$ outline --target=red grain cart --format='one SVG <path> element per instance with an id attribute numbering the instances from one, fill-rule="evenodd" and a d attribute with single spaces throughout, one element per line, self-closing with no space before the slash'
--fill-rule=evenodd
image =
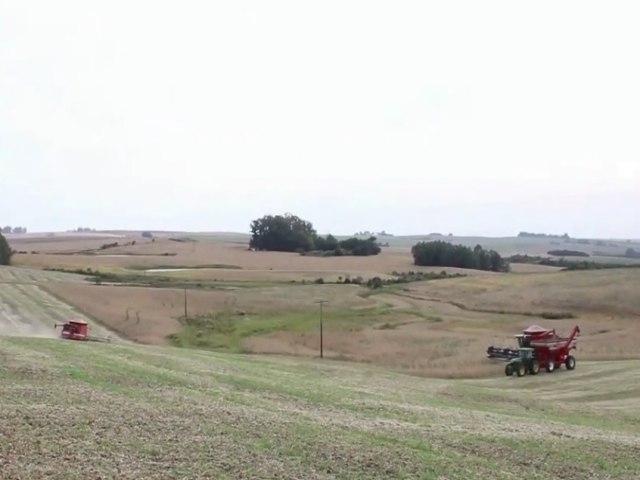
<path id="1" fill-rule="evenodd" d="M 518 341 L 519 348 L 533 348 L 533 356 L 541 368 L 543 368 L 548 372 L 552 372 L 563 365 L 569 370 L 573 370 L 577 364 L 574 356 L 570 354 L 571 350 L 577 349 L 576 343 L 580 330 L 576 325 L 568 337 L 562 337 L 558 335 L 554 329 L 546 329 L 537 325 L 533 325 L 524 330 L 523 333 L 515 336 Z M 490 358 L 496 358 L 508 361 L 518 357 L 518 349 L 489 346 L 487 350 L 487 356 Z"/>

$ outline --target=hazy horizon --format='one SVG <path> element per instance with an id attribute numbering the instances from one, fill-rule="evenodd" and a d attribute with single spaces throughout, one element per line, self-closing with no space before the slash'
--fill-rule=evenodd
<path id="1" fill-rule="evenodd" d="M 242 2 L 51 2 L 27 0 L 0 5 L 0 225 L 26 226 L 30 231 L 63 231 L 75 228 L 247 232 L 250 221 L 263 215 L 290 212 L 312 222 L 319 232 L 346 235 L 363 230 L 385 230 L 396 235 L 439 233 L 460 236 L 515 236 L 520 231 L 570 235 L 575 238 L 640 238 L 640 115 L 640 64 L 634 60 L 640 40 L 640 6 L 633 2 L 443 2 Z"/>

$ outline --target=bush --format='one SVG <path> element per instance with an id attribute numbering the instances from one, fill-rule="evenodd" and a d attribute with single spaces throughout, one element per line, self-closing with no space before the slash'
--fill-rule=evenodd
<path id="1" fill-rule="evenodd" d="M 10 263 L 11 257 L 13 253 L 9 246 L 7 241 L 5 237 L 0 233 L 0 265 L 9 265 Z"/>

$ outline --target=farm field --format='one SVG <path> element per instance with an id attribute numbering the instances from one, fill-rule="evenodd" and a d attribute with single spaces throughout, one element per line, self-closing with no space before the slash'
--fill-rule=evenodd
<path id="1" fill-rule="evenodd" d="M 17 254 L 15 267 L 0 267 L 0 472 L 1 479 L 42 478 L 392 478 L 457 479 L 567 478 L 637 479 L 640 438 L 640 361 L 639 357 L 640 268 L 565 272 L 536 265 L 516 265 L 509 274 L 444 269 L 467 276 L 389 285 L 377 290 L 354 284 L 315 283 L 319 277 L 328 282 L 355 276 L 394 278 L 393 272 L 443 270 L 413 266 L 408 248 L 388 247 L 377 257 L 308 258 L 295 254 L 247 251 L 246 245 L 218 240 L 176 241 L 158 237 L 152 242 L 126 236 L 60 239 L 50 244 L 31 242 L 41 253 Z M 577 323 L 582 329 L 577 352 L 577 369 L 521 378 L 503 376 L 503 363 L 484 358 L 487 345 L 514 346 L 513 335 L 535 323 L 566 333 Z M 88 319 L 92 334 L 115 337 L 110 344 L 63 341 L 54 337 L 53 324 L 75 317 Z M 88 281 L 87 268 L 112 273 L 127 281 Z M 328 300 L 323 309 L 324 360 L 319 359 L 319 313 L 317 300 Z M 50 267 L 84 271 L 82 275 L 42 269 Z M 104 243 L 118 240 L 128 245 L 100 249 Z M 187 296 L 188 318 L 183 318 Z"/>
<path id="2" fill-rule="evenodd" d="M 248 250 L 248 237 L 187 234 L 157 236 L 153 242 L 138 235 L 123 232 L 120 236 L 92 237 L 57 236 L 51 237 L 15 237 L 9 239 L 13 249 L 19 252 L 14 258 L 14 263 L 19 266 L 39 268 L 89 268 L 105 271 L 117 271 L 176 268 L 198 268 L 198 272 L 189 272 L 199 278 L 222 278 L 246 281 L 258 280 L 262 281 L 312 279 L 322 276 L 332 280 L 349 275 L 367 278 L 410 270 L 422 271 L 435 270 L 428 267 L 415 267 L 409 248 L 419 240 L 439 239 L 436 237 L 388 237 L 397 240 L 382 250 L 381 254 L 373 258 L 357 257 L 320 257 L 295 255 L 278 252 L 253 252 Z M 479 243 L 488 248 L 494 248 L 504 255 L 516 254 L 545 255 L 549 249 L 568 248 L 591 252 L 598 248 L 611 254 L 623 254 L 626 248 L 635 247 L 640 251 L 640 244 L 623 242 L 616 243 L 617 247 L 598 247 L 594 245 L 554 245 L 548 240 L 512 238 L 504 239 L 486 238 L 442 237 L 455 243 L 461 243 L 473 246 Z M 554 271 L 553 267 L 513 264 L 514 272 L 535 272 Z M 640 260 L 613 257 L 591 257 L 589 261 L 615 263 L 640 264 Z M 119 246 L 102 249 L 100 247 L 115 243 Z M 467 275 L 483 273 L 466 271 Z M 219 240 L 230 237 L 233 241 Z M 210 265 L 216 268 L 202 268 Z"/>
<path id="3" fill-rule="evenodd" d="M 42 285 L 52 282 L 64 281 L 67 285 L 76 286 L 81 282 L 81 277 L 57 272 L 42 272 L 6 267 L 0 267 L 0 335 L 9 335 L 47 337 L 56 337 L 59 333 L 54 328 L 54 323 L 63 323 L 72 318 L 87 318 L 75 309 L 46 291 Z M 91 333 L 98 336 L 109 336 L 113 334 L 99 325 L 92 325 Z"/>
<path id="4" fill-rule="evenodd" d="M 208 315 L 202 322 L 185 326 L 181 319 L 184 314 L 184 289 L 56 283 L 47 284 L 47 289 L 123 336 L 144 343 L 163 345 L 169 343 L 235 352 L 283 354 L 317 357 L 319 345 L 317 299 L 329 300 L 324 309 L 324 349 L 328 357 L 374 364 L 420 375 L 443 377 L 474 377 L 501 374 L 501 367 L 484 358 L 487 345 L 514 345 L 513 336 L 531 324 L 541 324 L 567 334 L 577 323 L 582 328 L 577 360 L 638 358 L 637 346 L 639 341 L 637 326 L 640 270 L 603 270 L 601 271 L 488 275 L 410 283 L 374 290 L 355 285 L 321 285 L 281 284 L 265 286 L 225 287 L 187 290 L 189 315 Z M 548 315 L 573 318 L 541 318 Z"/>
<path id="5" fill-rule="evenodd" d="M 377 291 L 354 285 L 316 285 L 317 278 L 331 283 L 346 278 L 393 278 L 392 272 L 423 271 L 441 272 L 442 268 L 413 266 L 409 248 L 387 247 L 376 257 L 315 257 L 286 253 L 249 251 L 239 238 L 227 236 L 228 242 L 201 234 L 163 234 L 152 241 L 128 232 L 111 232 L 106 236 L 85 237 L 61 236 L 47 245 L 48 238 L 29 238 L 31 242 L 41 241 L 39 254 L 17 254 L 14 263 L 31 268 L 12 270 L 31 277 L 37 291 L 42 289 L 123 338 L 150 345 L 176 345 L 232 352 L 283 354 L 311 357 L 318 356 L 319 344 L 317 299 L 329 300 L 324 309 L 324 346 L 327 357 L 373 364 L 424 376 L 449 377 L 479 377 L 500 374 L 500 367 L 484 358 L 487 345 L 514 345 L 513 335 L 532 324 L 541 324 L 565 333 L 578 323 L 582 329 L 577 360 L 638 358 L 636 318 L 640 313 L 640 269 L 563 272 L 556 268 L 514 263 L 512 274 L 445 268 L 448 273 L 463 273 L 466 277 L 389 286 Z M 129 277 L 131 283 L 95 285 L 84 281 L 84 276 L 36 270 L 51 267 L 72 270 L 89 268 Z M 547 239 L 510 239 L 522 245 L 548 243 Z M 195 320 L 184 321 L 185 287 L 189 317 L 204 316 Z M 120 244 L 101 250 L 103 243 L 116 241 Z M 144 283 L 154 281 L 163 288 L 150 288 Z M 573 318 L 547 319 L 548 315 Z"/>
<path id="6" fill-rule="evenodd" d="M 541 478 L 636 479 L 640 464 L 637 453 L 640 440 L 640 361 L 583 363 L 573 372 L 562 371 L 530 377 L 456 381 L 418 378 L 364 365 L 342 362 L 224 354 L 183 349 L 117 344 L 86 344 L 54 340 L 0 337 L 0 477 L 7 480 L 30 478 L 150 478 L 245 478 L 318 479 L 349 478 L 498 479 Z"/>

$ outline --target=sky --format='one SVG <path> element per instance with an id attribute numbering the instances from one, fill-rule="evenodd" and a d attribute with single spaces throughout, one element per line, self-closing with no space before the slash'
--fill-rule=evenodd
<path id="1" fill-rule="evenodd" d="M 250 221 L 263 215 L 290 212 L 312 222 L 320 233 L 348 234 L 363 230 L 384 230 L 398 235 L 437 232 L 465 235 L 511 236 L 522 230 L 586 237 L 640 238 L 640 28 L 640 3 L 616 1 L 330 1 L 65 1 L 0 0 L 0 225 L 24 225 L 31 231 L 60 231 L 82 226 L 100 229 L 151 229 L 204 231 L 248 231 Z"/>

